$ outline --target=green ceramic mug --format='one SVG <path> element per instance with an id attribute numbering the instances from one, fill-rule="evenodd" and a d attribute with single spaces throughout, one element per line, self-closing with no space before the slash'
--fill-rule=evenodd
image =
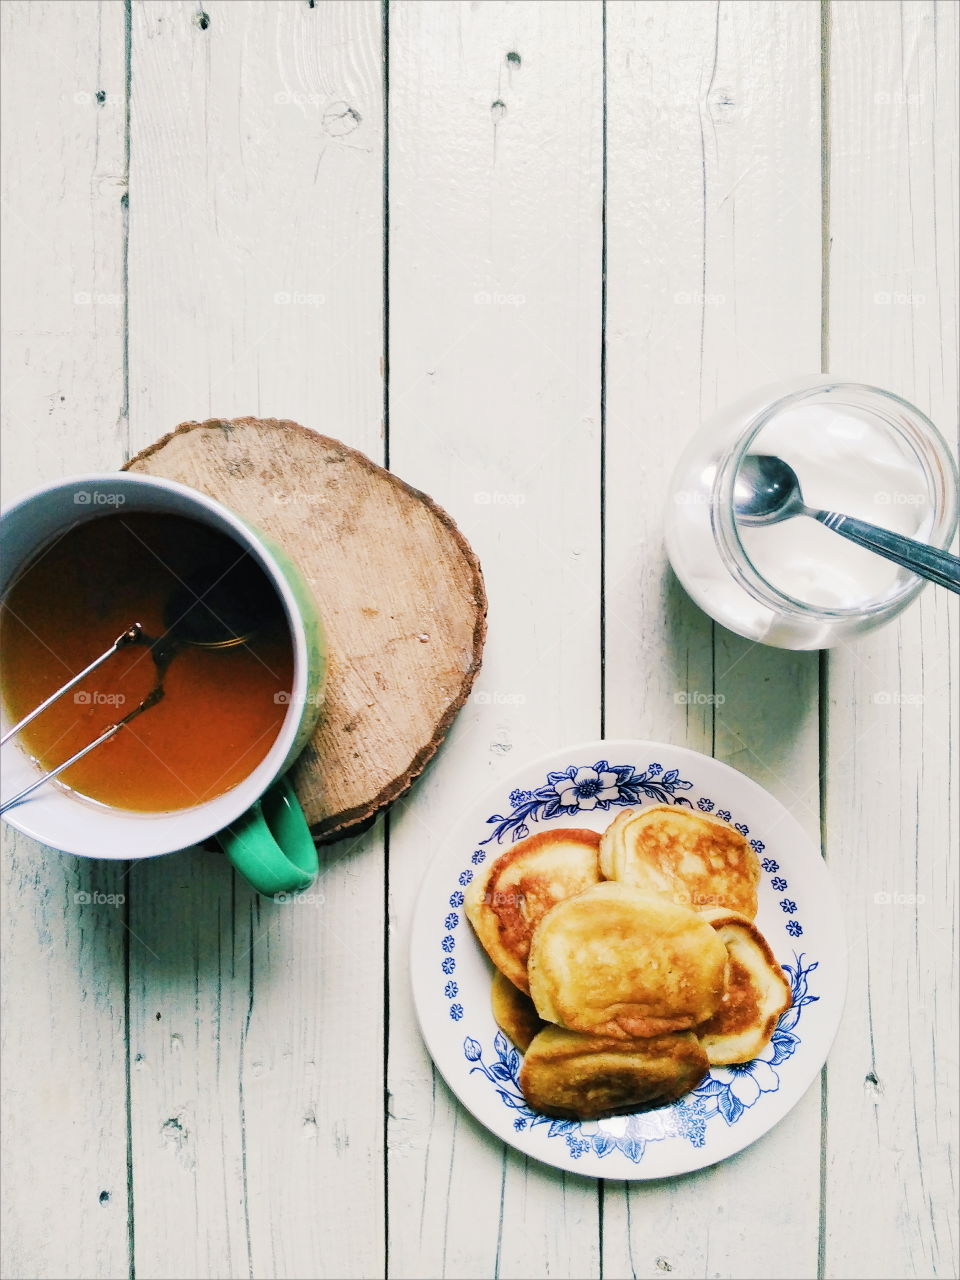
<path id="1" fill-rule="evenodd" d="M 145 814 L 89 803 L 63 787 L 46 783 L 3 813 L 12 826 L 39 841 L 74 855 L 113 859 L 143 858 L 175 852 L 215 837 L 239 871 L 264 895 L 290 894 L 308 887 L 318 871 L 317 853 L 305 817 L 285 775 L 310 738 L 320 713 L 327 661 L 323 627 L 312 595 L 293 563 L 266 536 L 213 498 L 177 482 L 125 472 L 90 475 L 61 481 L 29 494 L 0 515 L 4 555 L 0 573 L 0 596 L 41 549 L 81 520 L 119 511 L 171 514 L 193 519 L 228 536 L 251 555 L 273 585 L 286 615 L 293 649 L 293 682 L 283 723 L 269 752 L 244 780 L 221 795 L 186 810 Z M 5 748 L 0 783 L 0 800 L 5 803 L 39 776 L 38 766 L 11 740 Z M 9 726 L 9 717 L 1 711 L 4 732 Z"/>

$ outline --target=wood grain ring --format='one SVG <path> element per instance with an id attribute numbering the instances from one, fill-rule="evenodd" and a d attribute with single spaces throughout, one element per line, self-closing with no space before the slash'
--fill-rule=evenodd
<path id="1" fill-rule="evenodd" d="M 124 469 L 183 482 L 217 499 L 272 537 L 295 561 L 317 597 L 328 635 L 330 659 L 324 711 L 319 726 L 293 771 L 292 778 L 316 839 L 329 842 L 366 823 L 405 792 L 431 759 L 471 689 L 481 661 L 486 629 L 486 597 L 480 564 L 453 520 L 429 498 L 351 447 L 290 421 L 249 418 L 184 423 L 129 460 Z"/>

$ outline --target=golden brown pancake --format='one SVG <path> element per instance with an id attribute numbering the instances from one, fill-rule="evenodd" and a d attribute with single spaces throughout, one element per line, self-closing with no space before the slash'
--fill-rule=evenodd
<path id="1" fill-rule="evenodd" d="M 575 1030 L 620 1038 L 646 1037 L 688 1028 L 707 1020 L 718 1008 L 726 987 L 727 950 L 705 918 L 690 909 L 619 883 L 602 883 L 554 906 L 542 919 L 533 936 L 528 965 L 531 997 L 542 1019 Z"/>
<path id="2" fill-rule="evenodd" d="M 500 972 L 496 971 L 493 978 L 491 993 L 491 1006 L 496 1023 L 519 1050 L 524 1053 L 533 1039 L 544 1026 L 529 996 L 522 992 Z"/>
<path id="3" fill-rule="evenodd" d="M 598 859 L 599 833 L 584 829 L 552 829 L 519 841 L 475 876 L 465 894 L 464 907 L 481 943 L 498 969 L 524 992 L 528 992 L 527 962 L 532 934 L 543 915 L 561 901 L 601 881 Z"/>
<path id="4" fill-rule="evenodd" d="M 758 1056 L 770 1041 L 780 1016 L 789 1008 L 792 1000 L 791 988 L 767 941 L 753 923 L 737 913 L 717 909 L 702 912 L 727 948 L 729 959 L 727 989 L 715 1014 L 695 1029 L 711 1064 L 718 1065 L 748 1062 Z"/>
<path id="5" fill-rule="evenodd" d="M 600 861 L 603 876 L 664 897 L 695 910 L 724 907 L 752 919 L 756 916 L 760 870 L 758 858 L 742 834 L 725 822 L 698 811 L 675 805 L 660 805 L 622 812 L 608 827 L 601 838 Z"/>
<path id="6" fill-rule="evenodd" d="M 635 1041 L 578 1033 L 549 1025 L 536 1036 L 525 1055 L 518 1081 L 528 1105 L 542 1114 L 566 1118 L 593 1119 L 668 1105 L 697 1085 L 708 1071 L 708 1061 L 696 1037 L 690 1032 L 673 1033 Z"/>

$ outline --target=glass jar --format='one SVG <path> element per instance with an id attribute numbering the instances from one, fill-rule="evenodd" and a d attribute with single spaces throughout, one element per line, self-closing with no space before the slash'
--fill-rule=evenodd
<path id="1" fill-rule="evenodd" d="M 957 468 L 947 443 L 924 413 L 892 393 L 862 384 L 827 379 L 765 388 L 742 399 L 708 421 L 693 438 L 675 467 L 666 504 L 666 548 L 675 573 L 695 602 L 722 625 L 750 639 L 789 649 L 825 648 L 865 632 L 894 617 L 916 597 L 926 581 L 857 545 L 801 514 L 770 526 L 739 526 L 734 513 L 734 485 L 742 460 L 749 454 L 771 454 L 787 462 L 797 474 L 804 500 L 810 507 L 842 512 L 945 550 L 957 528 Z"/>

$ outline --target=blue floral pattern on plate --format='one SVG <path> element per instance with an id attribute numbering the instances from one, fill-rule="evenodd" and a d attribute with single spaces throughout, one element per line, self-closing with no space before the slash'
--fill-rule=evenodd
<path id="1" fill-rule="evenodd" d="M 670 1107 L 593 1122 L 553 1119 L 530 1109 L 519 1087 L 520 1054 L 499 1030 L 485 1062 L 482 1044 L 468 1034 L 462 1045 L 471 1073 L 480 1073 L 491 1082 L 504 1105 L 516 1112 L 513 1125 L 516 1130 L 547 1126 L 547 1137 L 563 1137 L 572 1160 L 590 1152 L 601 1157 L 618 1150 L 637 1164 L 649 1142 L 681 1137 L 697 1148 L 705 1145 L 707 1125 L 719 1115 L 727 1125 L 733 1125 L 764 1095 L 780 1090 L 778 1068 L 792 1056 L 800 1041 L 794 1030 L 805 1006 L 821 997 L 808 993 L 809 977 L 818 967 L 818 961 L 804 963 L 804 955 L 794 952 L 794 964 L 782 966 L 791 984 L 792 1004 L 779 1020 L 770 1044 L 761 1056 L 749 1063 L 714 1068 L 699 1086 Z M 509 813 L 492 815 L 486 820 L 495 830 L 479 843 L 501 842 L 508 833 L 514 842 L 530 834 L 530 823 L 649 801 L 694 807 L 682 792 L 693 789 L 693 783 L 655 761 L 641 771 L 632 765 L 612 765 L 603 759 L 588 765 L 574 765 L 547 774 L 545 783 L 533 790 L 514 789 L 509 796 Z M 440 968 L 445 979 L 454 972 L 456 940 L 451 932 L 459 920 L 453 912 L 443 919 Z M 475 849 L 449 898 L 449 908 L 463 905 L 462 889 L 473 880 L 473 870 L 487 858 L 482 849 Z M 701 795 L 696 808 L 732 824 L 745 837 L 751 834 L 748 825 L 734 821 L 730 810 L 716 807 L 714 799 Z M 465 1015 L 458 984 L 446 980 L 443 989 L 452 1021 L 459 1022 Z M 778 901 L 787 918 L 785 930 L 793 940 L 803 935 L 795 901 L 785 897 Z M 773 890 L 781 894 L 788 886 L 777 861 L 768 855 L 760 862 Z M 758 855 L 766 851 L 765 843 L 754 835 L 749 843 Z"/>
<path id="2" fill-rule="evenodd" d="M 509 794 L 510 814 L 494 814 L 486 820 L 488 825 L 496 824 L 494 832 L 479 843 L 500 842 L 508 832 L 514 842 L 530 834 L 529 823 L 596 809 L 607 810 L 612 806 L 638 805 L 645 798 L 661 803 L 673 803 L 693 808 L 691 801 L 676 792 L 691 790 L 694 783 L 681 778 L 677 769 L 664 770 L 660 763 L 654 762 L 641 771 L 630 765 L 610 765 L 605 759 L 588 766 L 569 765 L 564 771 L 548 772 L 546 783 L 533 791 L 516 789 Z M 803 936 L 803 927 L 795 917 L 797 903 L 784 897 L 780 902 L 781 910 L 790 917 L 785 924 L 786 933 L 793 939 Z M 770 884 L 778 893 L 787 888 L 787 880 L 775 875 L 780 869 L 779 863 L 768 856 L 761 860 L 761 870 L 772 876 Z M 461 906 L 464 898 L 462 891 L 473 879 L 473 870 L 468 866 L 458 874 L 458 888 L 449 897 L 450 906 Z M 697 808 L 732 824 L 733 820 L 730 810 L 716 809 L 712 798 L 701 796 L 697 801 Z M 456 945 L 454 937 L 448 932 L 440 944 L 448 960 Z M 470 857 L 471 865 L 480 865 L 486 858 L 484 851 L 477 848 Z M 464 1013 L 458 1004 L 449 1009 L 451 1019 L 458 1022 Z M 458 918 L 451 912 L 444 921 L 445 931 L 454 928 Z M 755 837 L 749 842 L 758 855 L 767 847 Z M 735 828 L 746 837 L 750 827 L 736 822 Z M 453 970 L 445 960 L 441 971 L 448 976 Z"/>
<path id="3" fill-rule="evenodd" d="M 508 831 L 515 842 L 529 834 L 529 822 L 547 820 L 562 815 L 572 816 L 579 812 L 605 811 L 614 806 L 638 805 L 645 798 L 661 803 L 674 803 L 692 807 L 690 801 L 676 793 L 691 789 L 692 783 L 680 778 L 677 769 L 665 771 L 655 762 L 639 773 L 632 765 L 611 765 L 605 760 L 598 760 L 591 765 L 569 766 L 564 770 L 548 772 L 545 784 L 531 791 L 515 789 L 509 795 L 510 812 L 506 815 L 494 814 L 486 822 L 495 825 L 495 831 L 480 843 L 485 844 L 494 839 L 499 843 Z"/>
<path id="4" fill-rule="evenodd" d="M 619 1150 L 634 1163 L 640 1162 L 648 1143 L 669 1138 L 684 1138 L 696 1148 L 705 1145 L 707 1124 L 718 1115 L 731 1126 L 764 1095 L 780 1090 L 780 1077 L 776 1069 L 793 1055 L 800 1040 L 794 1032 L 804 1006 L 820 998 L 808 992 L 808 977 L 818 966 L 818 961 L 804 965 L 804 956 L 794 953 L 794 964 L 782 966 L 791 983 L 792 1004 L 779 1020 L 770 1044 L 759 1058 L 744 1064 L 713 1068 L 706 1080 L 682 1099 L 665 1108 L 599 1121 L 582 1121 L 552 1118 L 534 1111 L 525 1101 L 518 1081 L 522 1057 L 500 1030 L 495 1034 L 492 1057 L 485 1063 L 481 1043 L 467 1035 L 462 1046 L 472 1074 L 479 1071 L 490 1081 L 505 1106 L 515 1111 L 514 1129 L 548 1126 L 547 1137 L 563 1137 L 573 1160 L 590 1151 L 600 1158 Z"/>

